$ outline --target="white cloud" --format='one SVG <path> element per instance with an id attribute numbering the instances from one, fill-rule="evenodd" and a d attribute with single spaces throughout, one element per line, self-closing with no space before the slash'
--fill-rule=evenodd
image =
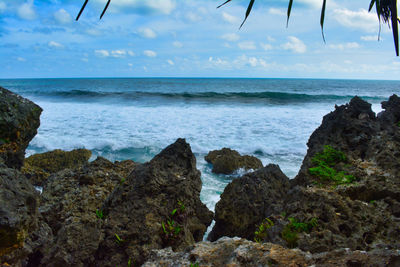
<path id="1" fill-rule="evenodd" d="M 64 9 L 59 9 L 61 10 L 56 11 L 53 15 L 56 21 L 61 24 L 67 24 L 71 22 L 72 20 L 72 19 L 69 13 Z"/>
<path id="2" fill-rule="evenodd" d="M 127 54 L 125 50 L 114 50 L 112 51 L 111 52 L 111 56 L 117 58 L 122 58 L 126 56 L 126 54 Z"/>
<path id="3" fill-rule="evenodd" d="M 350 43 L 336 44 L 331 44 L 327 46 L 332 49 L 338 50 L 353 49 L 358 48 L 361 46 L 358 43 L 354 42 L 348 42 Z"/>
<path id="4" fill-rule="evenodd" d="M 378 39 L 378 35 L 367 35 L 365 36 L 361 36 L 360 39 L 364 41 L 377 41 Z M 382 40 L 382 38 L 379 39 Z"/>
<path id="5" fill-rule="evenodd" d="M 110 53 L 106 50 L 95 50 L 95 55 L 98 57 L 109 57 L 110 55 Z"/>
<path id="6" fill-rule="evenodd" d="M 29 0 L 29 1 L 19 6 L 18 10 L 17 11 L 19 17 L 26 20 L 33 20 L 36 18 L 36 14 L 34 9 L 33 8 L 33 0 Z"/>
<path id="7" fill-rule="evenodd" d="M 270 8 L 268 11 L 269 13 L 273 15 L 286 16 L 286 10 L 275 8 Z"/>
<path id="8" fill-rule="evenodd" d="M 198 22 L 202 20 L 202 17 L 199 15 L 191 11 L 190 11 L 185 14 L 185 18 L 191 22 Z"/>
<path id="9" fill-rule="evenodd" d="M 295 53 L 305 53 L 307 49 L 306 45 L 299 39 L 298 38 L 293 36 L 289 36 L 288 38 L 289 40 L 290 41 L 282 45 L 282 48 L 286 50 L 290 50 Z"/>
<path id="10" fill-rule="evenodd" d="M 168 59 L 170 60 L 167 60 L 167 63 L 172 66 L 175 64 L 172 60 Z"/>
<path id="11" fill-rule="evenodd" d="M 133 64 L 132 63 L 128 63 L 128 65 L 131 69 L 133 66 Z"/>
<path id="12" fill-rule="evenodd" d="M 256 48 L 256 46 L 254 42 L 250 41 L 248 41 L 244 42 L 238 43 L 238 47 L 243 50 L 255 50 Z"/>
<path id="13" fill-rule="evenodd" d="M 274 47 L 270 44 L 266 43 L 260 43 L 260 45 L 264 50 L 269 51 L 267 50 L 272 50 L 273 48 Z"/>
<path id="14" fill-rule="evenodd" d="M 225 34 L 221 36 L 221 38 L 227 41 L 234 42 L 239 40 L 240 38 L 240 37 L 238 34 L 234 33 L 227 33 L 229 34 Z"/>
<path id="15" fill-rule="evenodd" d="M 4 2 L 0 2 L 0 13 L 4 12 L 5 11 L 7 7 L 5 3 Z"/>
<path id="16" fill-rule="evenodd" d="M 25 62 L 26 60 L 26 59 L 22 57 L 18 57 L 17 60 L 17 61 L 21 62 Z"/>
<path id="17" fill-rule="evenodd" d="M 84 57 L 80 59 L 82 60 L 80 61 L 87 62 L 90 60 L 88 58 Z"/>
<path id="18" fill-rule="evenodd" d="M 128 50 L 127 52 L 129 56 L 135 56 L 135 53 L 132 51 Z"/>
<path id="19" fill-rule="evenodd" d="M 222 16 L 223 20 L 232 24 L 237 24 L 239 21 L 240 20 L 236 17 L 225 12 L 222 12 Z"/>
<path id="20" fill-rule="evenodd" d="M 138 30 L 139 35 L 145 38 L 152 39 L 156 38 L 157 36 L 157 34 L 150 28 L 142 28 Z"/>
<path id="21" fill-rule="evenodd" d="M 147 50 L 143 51 L 143 54 L 148 57 L 156 57 L 157 55 L 157 53 L 151 50 Z"/>
<path id="22" fill-rule="evenodd" d="M 173 44 L 174 47 L 178 48 L 182 48 L 183 46 L 183 44 L 182 43 L 178 41 L 174 41 Z"/>
<path id="23" fill-rule="evenodd" d="M 54 48 L 61 49 L 65 47 L 60 43 L 54 41 L 50 41 L 49 43 L 48 41 L 48 45 L 50 48 Z"/>
<path id="24" fill-rule="evenodd" d="M 360 9 L 357 11 L 353 11 L 346 9 L 335 9 L 333 17 L 342 25 L 346 27 L 351 28 L 358 29 L 367 32 L 378 32 L 378 20 L 376 14 L 370 13 L 365 9 Z"/>

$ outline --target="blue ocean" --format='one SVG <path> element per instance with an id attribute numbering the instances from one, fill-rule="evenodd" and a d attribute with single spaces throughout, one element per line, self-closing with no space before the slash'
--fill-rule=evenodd
<path id="1" fill-rule="evenodd" d="M 330 80 L 296 79 L 231 79 L 151 78 L 107 79 L 34 79 L 0 80 L 0 85 L 34 101 L 42 107 L 41 125 L 36 136 L 29 145 L 27 155 L 57 149 L 70 150 L 76 148 L 86 148 L 92 150 L 94 158 L 99 155 L 114 161 L 128 159 L 140 162 L 148 161 L 165 147 L 180 137 L 186 138 L 197 158 L 197 167 L 202 172 L 203 188 L 200 198 L 212 211 L 226 185 L 234 178 L 230 176 L 211 174 L 211 167 L 204 161 L 204 156 L 211 150 L 227 147 L 234 149 L 243 154 L 253 155 L 261 159 L 264 164 L 272 163 L 279 164 L 284 173 L 293 178 L 298 172 L 307 148 L 306 144 L 310 135 L 320 124 L 324 115 L 333 110 L 335 105 L 345 104 L 356 94 L 373 104 L 375 113 L 381 110 L 380 103 L 394 93 L 400 93 L 400 81 Z"/>

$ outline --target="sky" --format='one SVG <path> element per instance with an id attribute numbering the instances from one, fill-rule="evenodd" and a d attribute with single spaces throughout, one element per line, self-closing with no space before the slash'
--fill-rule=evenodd
<path id="1" fill-rule="evenodd" d="M 0 78 L 52 78 L 75 77 L 220 77 L 307 78 L 379 79 L 400 80 L 400 59 L 395 56 L 392 34 L 387 25 L 382 25 L 381 38 L 378 42 L 379 23 L 375 12 L 368 13 L 369 0 L 328 0 L 324 30 L 326 44 L 323 40 L 319 23 L 322 0 L 294 0 L 289 25 L 286 29 L 286 15 L 288 0 L 257 0 L 249 17 L 243 27 L 239 29 L 247 8 L 248 0 L 233 0 L 223 7 L 216 9 L 223 0 L 112 0 L 108 11 L 100 21 L 99 17 L 107 0 L 90 0 L 79 21 L 74 21 L 84 1 L 76 0 L 0 0 L 0 60 L 2 67 Z"/>

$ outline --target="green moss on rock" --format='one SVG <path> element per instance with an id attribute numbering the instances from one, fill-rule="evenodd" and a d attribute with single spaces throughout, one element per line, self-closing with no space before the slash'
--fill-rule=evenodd
<path id="1" fill-rule="evenodd" d="M 36 154 L 26 158 L 24 166 L 21 171 L 28 176 L 33 184 L 39 184 L 49 177 L 51 173 L 52 174 L 65 169 L 78 167 L 83 165 L 83 164 L 87 163 L 92 154 L 90 150 L 84 149 L 75 149 L 77 150 L 68 151 L 56 150 L 40 154 Z"/>

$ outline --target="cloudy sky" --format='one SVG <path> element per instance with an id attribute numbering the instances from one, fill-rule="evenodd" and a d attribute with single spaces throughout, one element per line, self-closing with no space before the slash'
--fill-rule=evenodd
<path id="1" fill-rule="evenodd" d="M 252 14 L 240 31 L 239 26 L 243 20 L 248 1 L 236 0 L 220 9 L 215 9 L 223 0 L 112 0 L 108 11 L 100 22 L 99 16 L 107 0 L 90 0 L 79 21 L 74 20 L 84 0 L 0 0 L 0 58 L 2 65 L 0 78 L 61 77 L 218 77 L 321 78 L 384 79 L 400 79 L 400 59 L 395 57 L 391 33 L 386 24 L 382 26 L 381 41 L 377 42 L 379 26 L 376 14 L 367 12 L 369 0 L 328 0 L 325 27 L 326 44 L 322 39 L 319 21 L 322 0 L 295 0 L 288 29 L 286 26 L 286 11 L 288 0 L 256 0 Z"/>

